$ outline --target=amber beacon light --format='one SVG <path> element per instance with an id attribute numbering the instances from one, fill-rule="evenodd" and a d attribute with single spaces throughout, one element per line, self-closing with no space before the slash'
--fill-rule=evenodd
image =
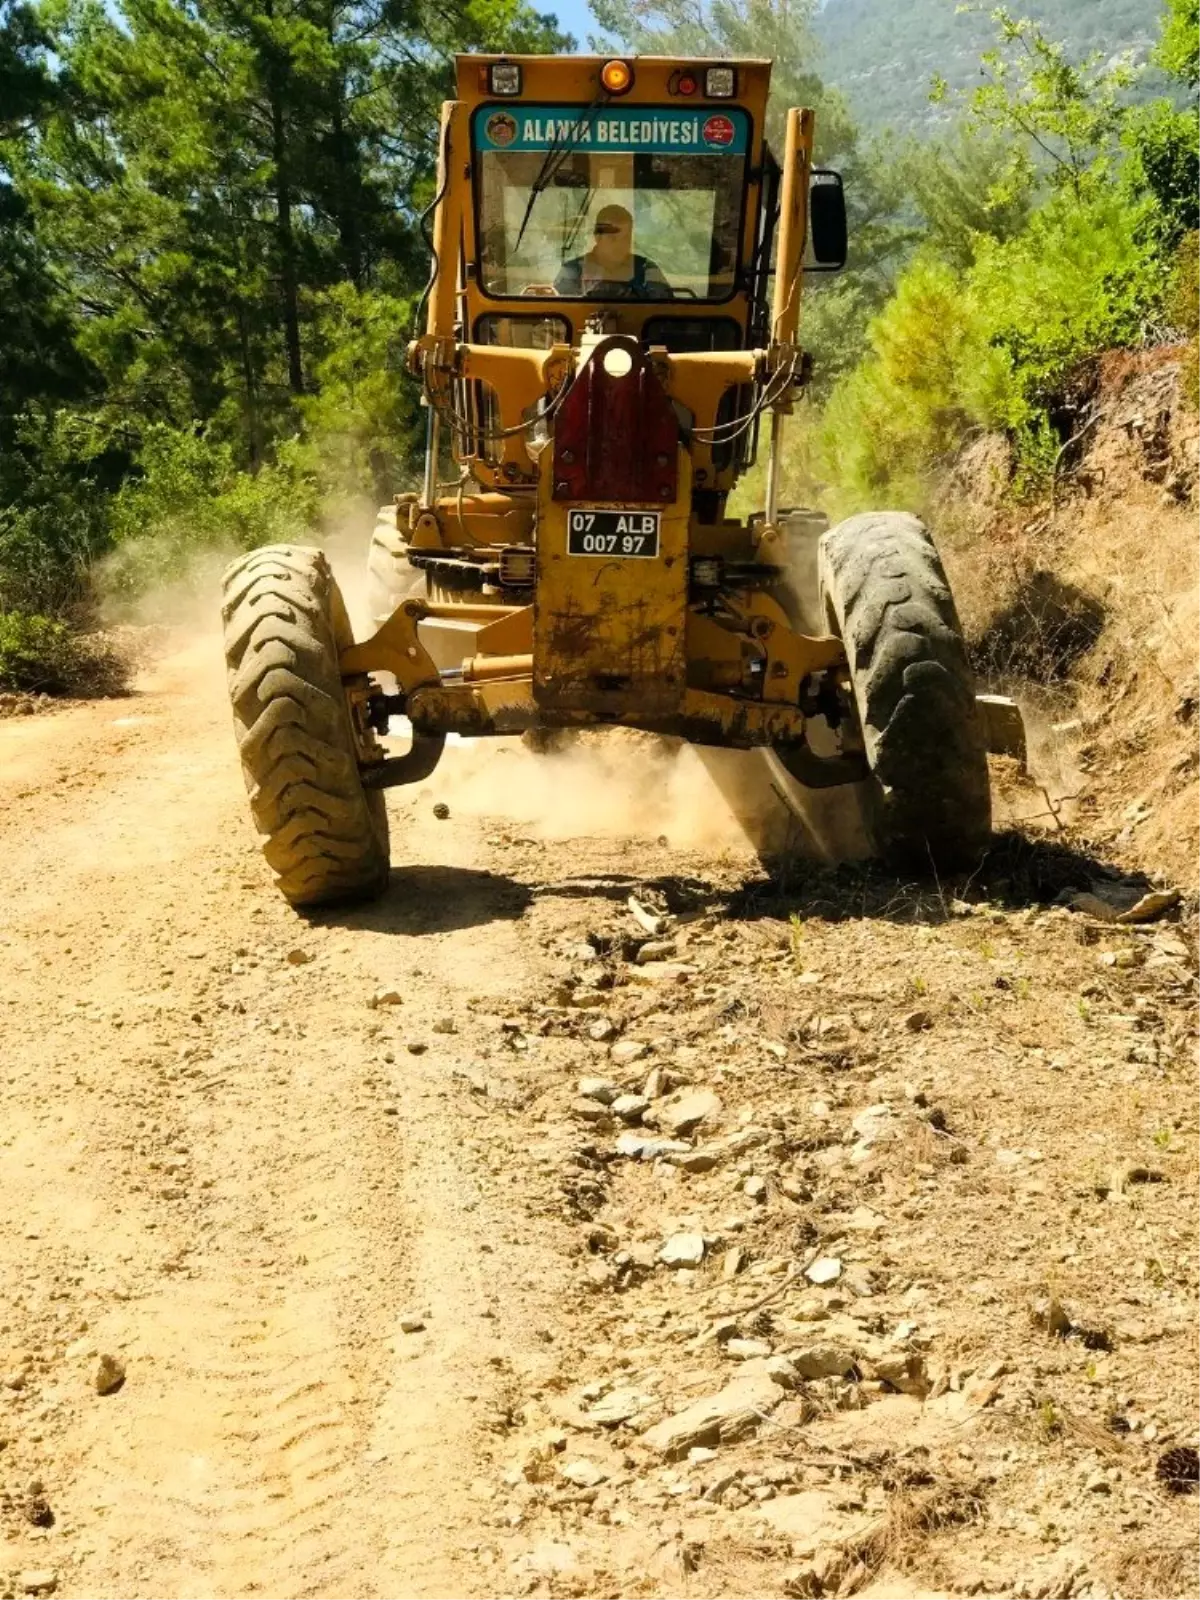
<path id="1" fill-rule="evenodd" d="M 603 67 L 600 75 L 602 87 L 611 95 L 622 95 L 629 91 L 633 84 L 633 69 L 623 60 L 609 60 Z"/>

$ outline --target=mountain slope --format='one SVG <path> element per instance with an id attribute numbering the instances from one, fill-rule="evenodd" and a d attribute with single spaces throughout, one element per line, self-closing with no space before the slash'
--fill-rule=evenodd
<path id="1" fill-rule="evenodd" d="M 986 14 L 962 14 L 957 0 L 829 0 L 813 24 L 823 51 L 818 67 L 824 80 L 843 91 L 857 120 L 869 128 L 926 128 L 946 116 L 945 110 L 932 107 L 928 100 L 929 83 L 936 73 L 946 78 L 952 89 L 963 89 L 978 81 L 978 56 L 996 40 L 996 30 Z M 1108 55 L 1130 50 L 1138 62 L 1146 60 L 1159 31 L 1159 0 L 1025 0 L 1012 9 L 1041 23 L 1050 37 L 1065 41 L 1076 58 L 1098 51 Z"/>

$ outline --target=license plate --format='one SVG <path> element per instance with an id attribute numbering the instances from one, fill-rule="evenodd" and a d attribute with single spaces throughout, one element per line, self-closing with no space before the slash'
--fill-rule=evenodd
<path id="1" fill-rule="evenodd" d="M 568 553 L 574 555 L 623 558 L 654 557 L 658 556 L 661 513 L 657 511 L 621 511 L 577 509 L 568 510 Z"/>

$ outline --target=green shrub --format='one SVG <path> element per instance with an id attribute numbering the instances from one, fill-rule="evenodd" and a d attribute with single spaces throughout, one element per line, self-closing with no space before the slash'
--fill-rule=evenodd
<path id="1" fill-rule="evenodd" d="M 869 327 L 869 354 L 835 390 L 825 412 L 820 445 L 820 466 L 835 486 L 832 497 L 836 511 L 848 511 L 888 502 L 900 506 L 921 504 L 928 475 L 955 454 L 964 437 L 975 427 L 993 425 L 1006 409 L 1009 371 L 1002 355 L 989 346 L 981 314 L 960 272 L 929 256 L 919 258 L 900 276 L 894 297 Z"/>
<path id="2" fill-rule="evenodd" d="M 1195 108 L 1177 109 L 1165 100 L 1140 108 L 1131 121 L 1124 140 L 1132 158 L 1126 180 L 1137 190 L 1152 196 L 1155 206 L 1152 225 L 1166 248 L 1176 244 L 1181 236 L 1200 227 L 1200 125 Z"/>
<path id="3" fill-rule="evenodd" d="M 1200 233 L 1193 232 L 1185 236 L 1179 247 L 1168 302 L 1168 313 L 1173 324 L 1187 339 L 1182 368 L 1182 394 L 1193 410 L 1200 404 Z"/>
<path id="4" fill-rule="evenodd" d="M 327 497 L 364 495 L 377 503 L 389 498 L 399 488 L 410 485 L 424 446 L 424 418 L 420 409 L 418 383 L 402 369 L 413 313 L 412 301 L 378 291 L 361 291 L 342 283 L 315 297 L 310 359 L 313 392 L 300 401 L 307 442 L 303 458 L 309 471 L 319 480 Z"/>
<path id="5" fill-rule="evenodd" d="M 869 328 L 869 356 L 833 391 L 822 432 L 823 466 L 836 485 L 837 510 L 877 504 L 921 505 L 929 478 L 954 457 L 973 430 L 1004 429 L 1016 442 L 1018 491 L 1035 489 L 1053 462 L 1060 442 L 1050 421 L 1057 399 L 1082 358 L 1113 345 L 1140 343 L 1162 302 L 1161 264 L 1144 226 L 1149 202 L 1133 200 L 1124 189 L 1091 190 L 1082 200 L 1067 188 L 1052 196 L 1017 236 L 1007 239 L 977 235 L 973 264 L 964 272 L 925 254 L 902 274 L 893 298 Z"/>
<path id="6" fill-rule="evenodd" d="M 199 429 L 176 429 L 164 424 L 152 424 L 145 430 L 135 463 L 139 474 L 119 489 L 111 504 L 111 526 L 114 552 L 106 564 L 103 582 L 110 597 L 129 601 L 164 584 L 183 579 L 196 557 L 207 552 L 235 552 L 268 543 L 304 540 L 313 537 L 319 506 L 318 488 L 309 473 L 296 463 L 294 446 L 282 445 L 276 461 L 253 474 L 238 468 L 231 446 Z"/>
<path id="7" fill-rule="evenodd" d="M 53 410 L 30 410 L 13 420 L 11 443 L 0 451 L 0 611 L 20 611 L 48 615 L 75 612 L 89 600 L 91 567 L 109 546 L 107 495 L 119 481 L 129 458 L 110 428 L 88 414 L 64 408 Z"/>
<path id="8" fill-rule="evenodd" d="M 25 691 L 86 697 L 122 692 L 127 682 L 128 666 L 118 650 L 102 636 L 81 634 L 60 619 L 14 611 L 0 612 L 0 690 Z"/>
<path id="9" fill-rule="evenodd" d="M 1162 268 L 1145 228 L 1148 204 L 1132 200 L 1120 189 L 1099 190 L 1080 203 L 1067 193 L 1059 193 L 1035 215 L 1021 236 L 1002 245 L 983 240 L 969 280 L 991 345 L 1006 355 L 1011 375 L 1007 403 L 999 420 L 1012 432 L 1017 446 L 1019 484 L 1033 489 L 1052 464 L 1060 442 L 1051 429 L 1050 414 L 1070 375 L 1085 357 L 1114 346 L 1141 344 L 1162 303 Z"/>

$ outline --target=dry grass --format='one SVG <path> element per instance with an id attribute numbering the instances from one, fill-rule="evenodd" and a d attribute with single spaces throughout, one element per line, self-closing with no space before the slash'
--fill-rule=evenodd
<path id="1" fill-rule="evenodd" d="M 1200 1590 L 1200 1567 L 1194 1545 L 1164 1549 L 1159 1545 L 1147 1542 L 1143 1544 L 1126 1544 L 1114 1564 L 1114 1577 L 1120 1594 L 1137 1597 L 1141 1600 L 1191 1600 Z"/>

